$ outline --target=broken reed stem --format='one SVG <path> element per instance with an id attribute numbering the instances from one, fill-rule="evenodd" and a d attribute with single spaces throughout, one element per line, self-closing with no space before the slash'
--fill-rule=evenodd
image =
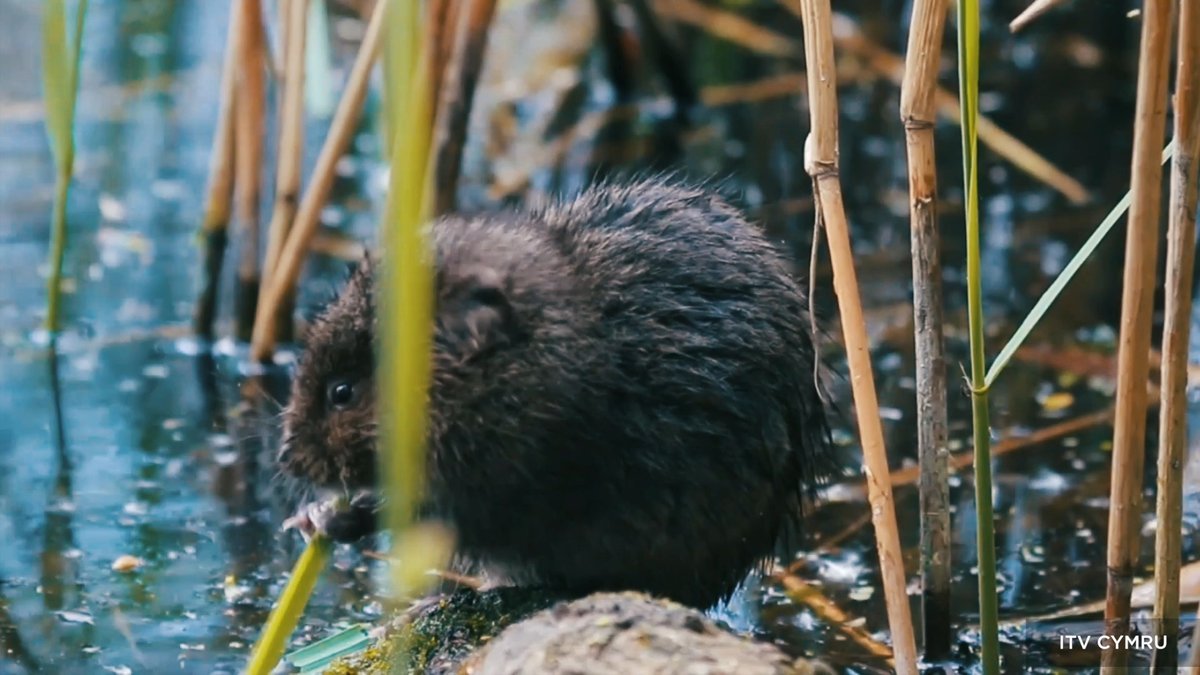
<path id="1" fill-rule="evenodd" d="M 268 233 L 268 244 L 263 269 L 264 277 L 269 278 L 274 271 L 295 215 L 300 192 L 303 166 L 305 63 L 305 51 L 308 9 L 308 0 L 284 0 L 284 77 L 274 207 Z M 294 289 L 289 289 L 276 309 L 274 320 L 277 341 L 289 341 L 292 336 L 292 316 L 295 298 Z M 252 358 L 262 361 L 270 358 L 274 345 L 261 343 L 252 344 Z M 263 302 L 267 284 L 263 284 L 260 291 L 259 303 Z"/>
<path id="2" fill-rule="evenodd" d="M 220 279 L 228 239 L 227 228 L 230 219 L 235 157 L 234 114 L 238 73 L 238 58 L 241 40 L 242 13 L 235 8 L 230 12 L 226 47 L 219 94 L 218 113 L 209 168 L 205 208 L 200 235 L 202 239 L 203 257 L 201 288 L 193 315 L 193 331 L 205 339 L 213 338 Z"/>
<path id="3" fill-rule="evenodd" d="M 379 53 L 380 37 L 387 1 L 377 0 L 366 31 L 338 106 L 297 211 L 295 219 L 280 254 L 277 265 L 264 282 L 266 289 L 258 306 L 254 325 L 252 350 L 257 354 L 270 354 L 276 341 L 275 320 L 279 307 L 294 290 L 303 264 L 319 223 L 319 214 L 325 203 L 334 178 L 336 165 L 352 138 L 361 114 L 373 65 Z"/>
<path id="4" fill-rule="evenodd" d="M 833 269 L 833 278 L 845 340 L 856 413 L 865 462 L 868 492 L 885 595 L 896 668 L 899 675 L 917 675 L 916 654 L 903 562 L 889 477 L 889 470 L 871 364 L 868 339 L 860 299 L 848 227 L 843 206 L 838 172 L 836 75 L 831 24 L 830 0 L 801 0 L 811 124 L 811 129 L 805 145 L 805 168 L 813 179 L 819 217 L 824 220 Z"/>
<path id="5" fill-rule="evenodd" d="M 460 0 L 469 6 L 463 11 L 458 11 L 458 24 L 452 27 L 453 49 L 441 78 L 440 103 L 437 108 L 434 144 L 436 151 L 431 157 L 434 165 L 428 173 L 433 182 L 432 187 L 433 195 L 432 212 L 435 216 L 449 213 L 455 210 L 457 189 L 463 153 L 475 90 L 478 82 L 497 0 Z"/>
<path id="6" fill-rule="evenodd" d="M 1025 27 L 1036 19 L 1049 11 L 1059 5 L 1064 4 L 1067 0 L 1033 0 L 1029 6 L 1009 23 L 1010 32 L 1017 32 Z"/>
<path id="7" fill-rule="evenodd" d="M 900 107 L 908 151 L 913 277 L 913 290 L 920 483 L 923 643 L 926 660 L 939 661 L 950 655 L 952 628 L 950 609 L 950 532 L 948 471 L 946 374 L 943 337 L 942 278 L 937 210 L 937 184 L 934 141 L 934 127 L 937 116 L 934 100 L 946 17 L 945 0 L 916 0 L 912 15 Z"/>
<path id="8" fill-rule="evenodd" d="M 1105 619 L 1107 635 L 1128 635 L 1133 576 L 1138 563 L 1147 405 L 1148 356 L 1150 344 L 1160 216 L 1161 161 L 1160 154 L 1166 119 L 1169 54 L 1173 6 L 1172 0 L 1144 0 L 1143 7 L 1132 169 L 1131 203 L 1126 241 L 1118 363 L 1117 402 L 1114 426 L 1107 561 L 1108 577 Z M 1124 668 L 1128 663 L 1128 652 L 1122 648 L 1102 651 L 1101 667 Z"/>
<path id="9" fill-rule="evenodd" d="M 241 12 L 239 87 L 235 100 L 235 141 L 238 147 L 235 157 L 235 206 L 241 237 L 235 296 L 235 335 L 239 341 L 248 341 L 251 335 L 259 287 L 261 166 L 262 162 L 266 106 L 265 76 L 267 64 L 264 27 L 260 0 L 241 0 L 237 11 Z"/>
<path id="10" fill-rule="evenodd" d="M 1085 187 L 1026 144 L 1000 127 L 986 115 L 976 115 L 976 132 L 980 141 L 1024 172 L 1050 186 L 1075 204 L 1084 204 L 1091 199 Z M 906 71 L 904 59 L 872 41 L 848 18 L 835 14 L 838 29 L 837 46 L 849 50 L 865 59 L 871 68 L 899 85 Z M 961 101 L 949 90 L 938 87 L 935 94 L 935 101 L 939 114 L 957 124 L 961 124 Z M 793 0 L 789 0 L 784 6 L 790 6 Z"/>
<path id="11" fill-rule="evenodd" d="M 1175 152 L 1170 179 L 1168 242 L 1166 261 L 1164 322 L 1162 339 L 1161 400 L 1157 483 L 1154 617 L 1158 620 L 1154 629 L 1167 640 L 1165 648 L 1156 650 L 1151 664 L 1154 673 L 1175 672 L 1178 664 L 1178 635 L 1179 631 L 1183 464 L 1187 438 L 1187 406 L 1186 395 L 1195 245 L 1195 228 L 1198 184 L 1196 162 L 1200 149 L 1200 0 L 1180 0 L 1179 35 L 1174 117 Z"/>

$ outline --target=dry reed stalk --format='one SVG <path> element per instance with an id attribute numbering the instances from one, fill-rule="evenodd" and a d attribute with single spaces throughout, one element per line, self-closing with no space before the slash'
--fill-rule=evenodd
<path id="1" fill-rule="evenodd" d="M 900 111 L 907 143 L 910 199 L 916 375 L 920 485 L 923 644 L 926 660 L 937 661 L 949 656 L 951 645 L 950 583 L 951 577 L 947 428 L 946 375 L 943 335 L 942 275 L 937 210 L 937 181 L 935 159 L 934 128 L 937 115 L 934 103 L 946 15 L 944 0 L 915 0 L 907 50 L 905 75 L 901 87 Z"/>
<path id="2" fill-rule="evenodd" d="M 828 625 L 836 629 L 869 654 L 884 661 L 888 665 L 894 667 L 891 651 L 887 646 L 875 640 L 864 628 L 857 624 L 854 617 L 838 606 L 819 589 L 790 573 L 778 577 L 789 597 L 795 602 L 809 608 Z"/>
<path id="3" fill-rule="evenodd" d="M 1027 145 L 1000 127 L 988 117 L 979 114 L 976 122 L 978 138 L 982 143 L 1028 174 L 1050 186 L 1076 204 L 1086 203 L 1091 198 L 1084 186 Z M 861 56 L 871 68 L 899 86 L 906 71 L 904 59 L 867 38 L 849 18 L 836 16 L 835 45 Z M 938 86 L 934 98 L 939 114 L 957 124 L 961 123 L 960 100 L 950 91 Z M 794 10 L 793 5 L 796 0 L 785 0 L 784 5 Z"/>
<path id="4" fill-rule="evenodd" d="M 701 88 L 699 94 L 700 104 L 712 108 L 736 104 L 743 104 L 763 101 L 777 98 L 801 95 L 806 91 L 807 83 L 803 72 L 789 72 L 780 74 L 770 75 L 752 81 L 718 85 L 709 85 Z"/>
<path id="5" fill-rule="evenodd" d="M 1105 619 L 1107 635 L 1127 635 L 1129 630 L 1130 598 L 1139 552 L 1147 402 L 1148 358 L 1150 343 L 1160 218 L 1161 153 L 1166 117 L 1168 72 L 1173 5 L 1171 0 L 1144 0 L 1132 166 L 1131 206 L 1128 218 L 1118 361 L 1117 398 L 1114 431 L 1107 560 L 1108 577 Z M 1110 649 L 1102 651 L 1102 667 L 1125 668 L 1129 660 L 1126 649 Z"/>
<path id="6" fill-rule="evenodd" d="M 230 12 L 226 47 L 219 94 L 218 113 L 210 163 L 204 214 L 201 232 L 203 251 L 201 290 L 197 300 L 193 316 L 193 331 L 205 339 L 213 338 L 221 272 L 228 239 L 227 227 L 230 219 L 235 157 L 234 116 L 237 85 L 241 27 L 241 12 L 235 9 Z"/>
<path id="7" fill-rule="evenodd" d="M 475 91 L 481 71 L 496 0 L 460 0 L 468 6 L 459 13 L 457 26 L 453 26 L 452 41 L 453 49 L 441 78 L 440 102 L 437 106 L 436 125 L 434 132 L 434 153 L 430 156 L 435 165 L 426 174 L 432 181 L 432 212 L 434 216 L 452 212 L 456 205 L 456 194 L 466 136 Z"/>
<path id="8" fill-rule="evenodd" d="M 1200 621 L 1197 621 L 1193 631 L 1192 648 L 1188 661 L 1188 672 L 1196 672 L 1200 671 Z M 1197 614 L 1200 615 L 1200 605 L 1197 608 Z"/>
<path id="9" fill-rule="evenodd" d="M 439 102 L 437 93 L 442 91 L 444 78 L 453 58 L 458 37 L 456 33 L 462 4 L 468 0 L 431 0 L 429 7 L 429 23 L 434 39 L 426 41 L 426 48 L 431 51 L 427 61 L 431 69 L 431 90 L 435 95 L 433 103 L 435 117 L 438 112 Z"/>
<path id="10" fill-rule="evenodd" d="M 1110 423 L 1113 416 L 1113 408 L 1108 408 L 1052 425 L 1023 436 L 1007 437 L 992 445 L 991 454 L 994 459 L 1020 450 L 1092 428 Z M 891 483 L 894 488 L 917 483 L 920 477 L 919 467 L 908 467 L 891 472 Z M 973 467 L 974 461 L 973 451 L 969 449 L 949 457 L 949 470 L 955 472 Z"/>
<path id="11" fill-rule="evenodd" d="M 798 51 L 790 38 L 749 21 L 729 11 L 707 6 L 693 0 L 660 0 L 654 4 L 659 12 L 676 20 L 689 24 L 760 54 L 786 57 L 795 55 Z M 1001 128 L 987 117 L 980 115 L 977 120 L 977 131 L 979 140 L 1017 167 L 1061 193 L 1073 203 L 1080 204 L 1089 201 L 1090 197 L 1084 186 L 1027 145 Z M 871 41 L 861 33 L 851 20 L 835 13 L 834 47 L 845 49 L 863 58 L 873 70 L 900 87 L 906 70 L 904 59 Z M 949 91 L 939 87 L 936 91 L 935 100 L 939 114 L 956 124 L 960 123 L 960 110 L 958 98 Z M 783 0 L 783 6 L 800 17 L 799 0 Z"/>
<path id="12" fill-rule="evenodd" d="M 1175 672 L 1178 664 L 1178 649 L 1182 520 L 1182 492 L 1184 453 L 1187 443 L 1187 403 L 1186 396 L 1195 245 L 1195 228 L 1198 185 L 1196 163 L 1200 150 L 1200 0 L 1180 0 L 1179 36 L 1174 117 L 1175 154 L 1172 163 L 1170 186 L 1166 287 L 1162 344 L 1161 393 L 1156 515 L 1155 598 L 1153 615 L 1157 620 L 1155 630 L 1166 639 L 1166 647 L 1155 651 L 1151 669 L 1157 673 Z"/>
<path id="13" fill-rule="evenodd" d="M 278 260 L 278 264 L 264 283 L 267 287 L 255 317 L 253 342 L 257 345 L 272 345 L 275 341 L 275 323 L 272 319 L 280 306 L 294 289 L 310 245 L 319 224 L 319 214 L 325 204 L 334 177 L 336 165 L 351 140 L 362 110 L 373 65 L 379 52 L 381 31 L 387 3 L 381 0 L 376 3 L 346 85 L 291 228 Z M 265 349 L 268 354 L 271 349 L 259 346 L 255 350 Z"/>
<path id="14" fill-rule="evenodd" d="M 1057 6 L 1064 4 L 1067 0 L 1034 0 L 1024 11 L 1011 21 L 1009 25 L 1010 31 L 1014 33 L 1022 29 L 1039 17 Z"/>
<path id="15" fill-rule="evenodd" d="M 800 55 L 800 48 L 794 41 L 785 35 L 759 25 L 735 13 L 706 5 L 696 0 L 655 0 L 653 9 L 663 15 L 693 26 L 734 43 L 739 44 L 758 53 L 781 57 L 795 57 Z"/>
<path id="16" fill-rule="evenodd" d="M 263 268 L 264 278 L 269 279 L 278 265 L 278 260 L 295 216 L 301 187 L 303 163 L 304 122 L 305 55 L 308 9 L 308 0 L 283 0 L 284 36 L 284 74 L 274 207 L 268 233 L 268 244 Z M 278 341 L 289 341 L 292 336 L 292 316 L 295 298 L 294 289 L 290 289 L 278 306 L 275 316 L 275 336 Z M 252 358 L 260 361 L 270 359 L 275 344 L 257 341 L 252 344 Z M 260 289 L 259 303 L 265 302 L 266 283 Z"/>
<path id="17" fill-rule="evenodd" d="M 801 5 L 810 107 L 811 129 L 805 144 L 805 167 L 813 180 L 819 218 L 825 223 L 833 269 L 833 278 L 845 340 L 856 413 L 865 462 L 866 477 L 893 646 L 896 670 L 901 675 L 917 675 L 916 652 L 903 562 L 889 477 L 889 470 L 872 370 L 867 333 L 861 305 L 848 227 L 843 206 L 838 171 L 836 76 L 831 21 L 830 0 L 801 0 Z"/>
<path id="18" fill-rule="evenodd" d="M 241 0 L 236 10 L 242 14 L 239 46 L 240 76 L 234 107 L 235 115 L 235 209 L 240 228 L 241 243 L 235 294 L 235 335 L 239 341 L 250 341 L 260 283 L 260 213 L 261 173 L 266 106 L 265 75 L 267 63 L 262 8 L 259 0 Z"/>

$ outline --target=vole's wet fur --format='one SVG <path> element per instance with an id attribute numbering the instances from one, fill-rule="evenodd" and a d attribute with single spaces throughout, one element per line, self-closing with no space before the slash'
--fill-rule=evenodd
<path id="1" fill-rule="evenodd" d="M 462 555 L 519 580 L 578 591 L 637 589 L 703 607 L 727 596 L 754 565 L 773 553 L 782 536 L 796 524 L 805 495 L 830 467 L 827 417 L 815 387 L 807 301 L 781 255 L 738 211 L 712 192 L 663 178 L 594 187 L 575 199 L 530 210 L 475 218 L 449 217 L 435 222 L 437 310 L 428 446 L 429 511 L 453 523 Z M 376 423 L 373 402 L 373 338 L 376 325 L 371 264 L 362 264 L 339 299 L 313 327 L 293 385 L 280 460 L 287 471 L 320 486 L 352 491 L 374 485 Z M 369 507 L 328 528 L 335 537 L 353 538 L 369 530 Z M 351 403 L 338 408 L 327 400 L 334 385 L 342 381 L 353 383 Z"/>

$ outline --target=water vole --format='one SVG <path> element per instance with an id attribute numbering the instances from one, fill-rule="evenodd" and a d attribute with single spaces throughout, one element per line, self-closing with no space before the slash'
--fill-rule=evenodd
<path id="1" fill-rule="evenodd" d="M 454 525 L 461 554 L 508 578 L 574 590 L 642 590 L 703 608 L 728 595 L 755 564 L 773 553 L 781 538 L 796 525 L 804 495 L 829 464 L 826 414 L 815 387 L 807 301 L 781 255 L 736 209 L 708 190 L 661 179 L 595 186 L 572 200 L 523 211 L 471 218 L 445 217 L 431 227 L 436 253 L 436 324 L 429 414 L 427 511 Z M 366 495 L 375 482 L 374 335 L 373 265 L 365 262 L 312 330 L 294 382 L 279 460 L 286 471 L 316 486 Z M 372 499 L 320 526 L 337 539 L 353 539 L 371 530 Z"/>

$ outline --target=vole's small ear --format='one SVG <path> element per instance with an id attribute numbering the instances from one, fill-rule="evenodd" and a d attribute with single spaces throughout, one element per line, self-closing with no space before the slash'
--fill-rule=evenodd
<path id="1" fill-rule="evenodd" d="M 469 358 L 489 349 L 503 345 L 511 339 L 517 327 L 504 278 L 496 270 L 486 267 L 476 267 L 464 271 L 449 287 L 443 290 L 438 309 L 439 336 L 448 350 L 462 358 Z"/>

